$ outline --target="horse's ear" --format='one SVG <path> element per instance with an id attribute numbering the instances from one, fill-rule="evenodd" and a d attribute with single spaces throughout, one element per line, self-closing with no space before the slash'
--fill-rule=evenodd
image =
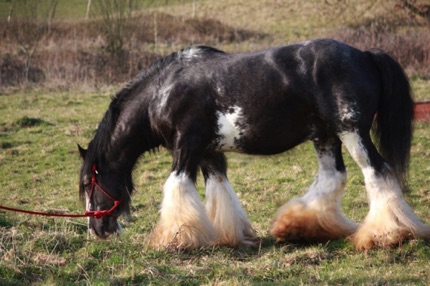
<path id="1" fill-rule="evenodd" d="M 87 150 L 82 147 L 78 144 L 78 148 L 80 155 L 82 159 L 85 159 L 85 157 Z"/>

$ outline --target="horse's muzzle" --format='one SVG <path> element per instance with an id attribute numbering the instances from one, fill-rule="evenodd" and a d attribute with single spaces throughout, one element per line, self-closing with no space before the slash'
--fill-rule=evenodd
<path id="1" fill-rule="evenodd" d="M 119 235 L 122 231 L 123 230 L 120 224 L 115 217 L 106 217 L 100 219 L 90 218 L 88 227 L 89 227 L 90 234 L 102 239 L 106 239 L 113 235 Z"/>

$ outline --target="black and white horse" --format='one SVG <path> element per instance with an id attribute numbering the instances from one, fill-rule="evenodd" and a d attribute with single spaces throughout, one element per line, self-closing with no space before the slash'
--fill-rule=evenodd
<path id="1" fill-rule="evenodd" d="M 271 234 L 280 240 L 296 240 L 319 241 L 350 237 L 358 249 L 394 245 L 411 237 L 430 238 L 430 227 L 419 220 L 403 197 L 402 192 L 405 187 L 412 133 L 413 103 L 408 80 L 399 64 L 380 50 L 361 51 L 342 43 L 328 39 L 319 39 L 252 53 L 228 54 L 213 48 L 201 46 L 184 49 L 155 63 L 115 96 L 87 150 L 79 147 L 83 162 L 80 179 L 80 196 L 86 199 L 87 211 L 108 213 L 103 218 L 89 218 L 89 227 L 97 236 L 106 237 L 118 230 L 117 216 L 129 211 L 130 197 L 133 191 L 132 169 L 141 154 L 162 146 L 172 151 L 173 163 L 170 175 L 165 183 L 159 221 L 149 240 L 157 248 L 171 247 L 189 249 L 216 244 L 232 246 L 253 244 L 256 236 L 249 220 L 227 178 L 226 158 L 223 152 L 232 151 L 250 154 L 270 155 L 283 152 L 311 139 L 317 153 L 319 172 L 304 196 L 294 199 L 283 206 L 273 220 Z M 370 204 L 370 211 L 362 224 L 358 225 L 346 218 L 341 209 L 341 199 L 347 178 L 341 151 L 342 143 L 362 170 Z M 204 174 L 206 193 L 206 206 L 200 201 L 195 185 L 198 169 Z M 372 142 L 369 133 L 376 115 L 376 137 L 379 142 L 379 153 Z"/>

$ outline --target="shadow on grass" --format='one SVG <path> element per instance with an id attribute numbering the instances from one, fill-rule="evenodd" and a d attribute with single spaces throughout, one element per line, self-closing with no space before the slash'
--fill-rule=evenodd
<path id="1" fill-rule="evenodd" d="M 354 251 L 353 245 L 346 239 L 342 240 L 331 241 L 324 243 L 298 242 L 276 242 L 275 238 L 268 236 L 264 237 L 260 237 L 255 246 L 242 246 L 234 248 L 223 246 L 216 246 L 191 250 L 161 251 L 151 250 L 155 256 L 163 255 L 171 255 L 180 260 L 198 259 L 202 257 L 218 255 L 231 261 L 239 261 L 243 262 L 252 261 L 260 257 L 273 254 L 274 253 L 282 253 L 286 254 L 298 251 L 304 251 L 317 248 L 321 252 L 326 252 L 338 256 L 338 254 L 347 252 Z"/>

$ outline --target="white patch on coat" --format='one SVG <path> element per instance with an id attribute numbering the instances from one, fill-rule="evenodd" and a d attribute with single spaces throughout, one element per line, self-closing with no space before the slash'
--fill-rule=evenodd
<path id="1" fill-rule="evenodd" d="M 378 210 L 381 202 L 383 204 L 392 198 L 402 196 L 402 191 L 399 183 L 391 175 L 383 176 L 377 174 L 375 170 L 371 165 L 367 151 L 363 145 L 361 137 L 355 132 L 345 132 L 340 135 L 340 137 L 343 143 L 346 147 L 353 158 L 361 168 L 364 178 L 371 209 L 369 214 L 371 215 Z"/>
<path id="2" fill-rule="evenodd" d="M 312 202 L 313 198 L 317 199 L 323 196 L 330 196 L 329 204 L 336 204 L 338 208 L 340 205 L 342 192 L 346 183 L 346 172 L 341 172 L 336 169 L 336 165 L 335 158 L 332 154 L 321 153 L 318 158 L 319 167 L 319 171 L 315 180 L 311 186 L 310 186 L 305 198 Z"/>
<path id="3" fill-rule="evenodd" d="M 217 145 L 218 149 L 223 151 L 236 150 L 237 146 L 236 142 L 242 137 L 244 130 L 240 127 L 243 115 L 241 107 L 235 106 L 232 112 L 227 113 L 217 112 L 218 121 L 217 123 L 218 127 L 218 131 L 217 135 L 221 137 L 221 139 Z"/>
<path id="4" fill-rule="evenodd" d="M 343 226 L 346 229 L 351 229 L 355 228 L 355 224 L 346 219 L 341 209 L 341 200 L 343 191 L 346 184 L 347 177 L 346 172 L 337 171 L 335 157 L 330 153 L 320 153 L 318 157 L 319 171 L 314 181 L 303 198 L 303 199 L 310 208 L 322 210 L 320 216 L 334 217 L 338 218 L 338 224 Z"/>
<path id="5" fill-rule="evenodd" d="M 362 140 L 360 136 L 357 132 L 344 132 L 339 134 L 339 136 L 343 144 L 345 145 L 352 157 L 354 159 L 361 169 L 364 174 L 364 168 L 371 168 L 370 164 L 370 160 L 368 156 L 367 152 L 364 146 L 363 145 Z"/>
<path id="6" fill-rule="evenodd" d="M 183 59 L 190 59 L 198 57 L 200 57 L 201 51 L 202 50 L 198 47 L 190 47 L 180 52 L 180 57 Z"/>
<path id="7" fill-rule="evenodd" d="M 338 106 L 339 118 L 343 121 L 352 120 L 358 118 L 359 114 L 359 112 L 355 106 L 355 104 L 353 105 L 340 102 L 338 102 Z"/>

